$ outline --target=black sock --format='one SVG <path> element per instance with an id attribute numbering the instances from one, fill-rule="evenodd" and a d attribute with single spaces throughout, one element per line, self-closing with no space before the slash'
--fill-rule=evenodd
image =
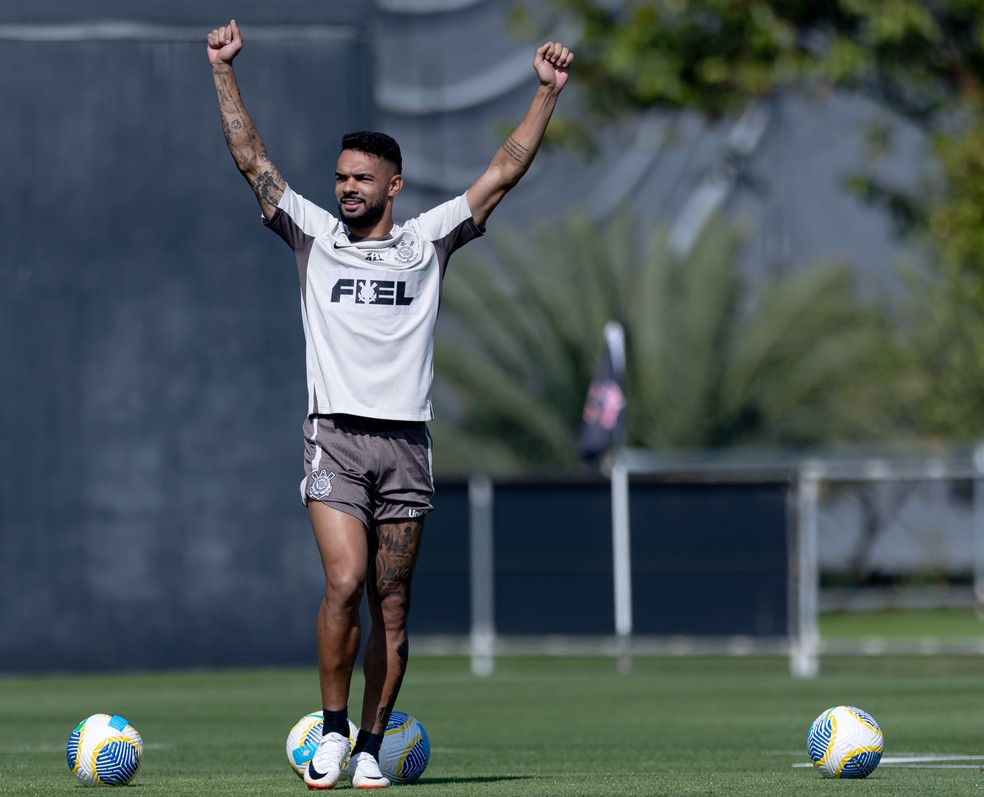
<path id="1" fill-rule="evenodd" d="M 373 734 L 367 731 L 360 729 L 358 733 L 355 745 L 352 752 L 353 755 L 360 752 L 366 752 L 370 754 L 378 760 L 380 748 L 383 738 L 383 734 Z"/>
<path id="2" fill-rule="evenodd" d="M 323 720 L 322 737 L 335 731 L 347 739 L 349 735 L 349 729 L 347 708 L 337 711 L 330 711 L 326 709 L 323 710 Z"/>

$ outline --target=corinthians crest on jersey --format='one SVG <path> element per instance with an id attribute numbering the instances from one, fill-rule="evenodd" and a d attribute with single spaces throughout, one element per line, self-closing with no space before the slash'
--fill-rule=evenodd
<path id="1" fill-rule="evenodd" d="M 367 262 L 396 263 L 405 266 L 413 265 L 419 263 L 421 259 L 422 248 L 420 240 L 410 232 L 403 232 L 399 236 L 379 241 L 364 241 L 351 245 L 362 254 L 362 259 Z M 344 243 L 335 247 L 341 249 L 345 247 Z"/>
<path id="2" fill-rule="evenodd" d="M 414 267 L 421 263 L 424 247 L 417 235 L 410 231 L 397 228 L 393 236 L 377 240 L 367 240 L 352 242 L 342 233 L 331 242 L 335 255 L 345 259 L 357 260 L 363 263 L 386 264 L 399 268 Z"/>
<path id="3" fill-rule="evenodd" d="M 393 248 L 395 258 L 399 263 L 408 264 L 415 262 L 419 259 L 419 243 L 414 236 L 405 234 L 397 241 Z"/>

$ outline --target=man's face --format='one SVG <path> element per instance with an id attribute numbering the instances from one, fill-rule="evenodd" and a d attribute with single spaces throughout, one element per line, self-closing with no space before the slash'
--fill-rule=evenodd
<path id="1" fill-rule="evenodd" d="M 356 150 L 346 149 L 341 152 L 337 161 L 335 191 L 341 219 L 351 228 L 362 229 L 371 227 L 383 217 L 388 203 L 400 188 L 401 180 L 392 164 L 375 155 Z"/>

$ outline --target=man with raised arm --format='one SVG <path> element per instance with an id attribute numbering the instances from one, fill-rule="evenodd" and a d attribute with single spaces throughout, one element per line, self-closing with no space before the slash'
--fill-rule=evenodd
<path id="1" fill-rule="evenodd" d="M 300 486 L 324 570 L 326 587 L 317 617 L 316 638 L 324 722 L 322 740 L 303 777 L 309 788 L 332 789 L 345 769 L 355 788 L 378 788 L 390 785 L 377 766 L 379 749 L 406 670 L 411 582 L 433 491 L 431 443 L 426 424 L 433 417 L 430 396 L 433 367 L 433 340 L 442 280 L 452 252 L 482 234 L 490 214 L 530 167 L 567 78 L 573 54 L 560 42 L 548 42 L 537 49 L 532 63 L 539 82 L 527 114 L 493 157 L 488 168 L 465 193 L 402 224 L 394 223 L 393 203 L 403 184 L 401 151 L 395 141 L 384 133 L 362 132 L 343 136 L 335 171 L 336 216 L 293 191 L 273 163 L 244 106 L 232 65 L 244 42 L 235 20 L 207 34 L 207 45 L 226 142 L 238 168 L 253 189 L 266 224 L 292 248 L 300 280 L 307 363 L 308 407 L 305 423 L 305 477 Z M 350 683 L 360 643 L 359 607 L 365 591 L 371 620 L 364 657 L 365 684 L 359 734 L 349 759 L 348 703 Z"/>

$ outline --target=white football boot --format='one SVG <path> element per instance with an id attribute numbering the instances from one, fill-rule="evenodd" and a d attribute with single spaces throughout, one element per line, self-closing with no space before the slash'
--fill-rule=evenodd
<path id="1" fill-rule="evenodd" d="M 346 771 L 350 778 L 354 788 L 384 788 L 390 786 L 390 781 L 381 772 L 376 758 L 369 753 L 363 751 L 352 756 L 347 765 Z"/>
<path id="2" fill-rule="evenodd" d="M 341 777 L 342 767 L 350 753 L 350 742 L 348 738 L 336 732 L 332 732 L 323 737 L 317 749 L 304 774 L 304 781 L 310 789 L 332 789 Z"/>

